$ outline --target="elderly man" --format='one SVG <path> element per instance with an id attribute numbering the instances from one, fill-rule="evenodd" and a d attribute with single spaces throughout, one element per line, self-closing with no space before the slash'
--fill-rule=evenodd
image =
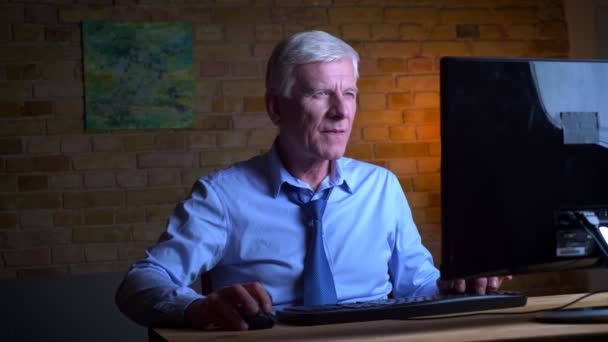
<path id="1" fill-rule="evenodd" d="M 369 300 L 397 296 L 437 294 L 439 274 L 428 251 L 422 244 L 404 194 L 395 175 L 382 167 L 343 157 L 355 116 L 357 99 L 358 55 L 354 49 L 340 39 L 320 31 L 311 31 L 293 35 L 277 45 L 269 61 L 266 78 L 266 106 L 271 120 L 280 130 L 272 147 L 267 153 L 203 177 L 195 183 L 190 196 L 178 205 L 169 220 L 167 228 L 156 245 L 148 249 L 146 258 L 134 264 L 117 293 L 117 302 L 122 311 L 143 325 L 181 323 L 200 328 L 214 324 L 228 329 L 248 329 L 237 308 L 249 313 L 298 304 L 317 304 Z M 205 297 L 188 287 L 202 272 L 211 274 L 214 291 Z M 501 278 L 481 278 L 472 286 L 478 292 L 499 288 Z M 464 291 L 465 282 L 445 283 L 440 281 L 438 286 L 445 290 Z"/>

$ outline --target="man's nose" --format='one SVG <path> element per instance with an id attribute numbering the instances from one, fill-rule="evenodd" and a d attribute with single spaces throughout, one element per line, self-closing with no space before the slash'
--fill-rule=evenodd
<path id="1" fill-rule="evenodd" d="M 342 118 L 348 115 L 350 110 L 350 107 L 344 95 L 340 94 L 336 94 L 331 97 L 331 104 L 330 113 L 332 117 L 337 118 Z"/>

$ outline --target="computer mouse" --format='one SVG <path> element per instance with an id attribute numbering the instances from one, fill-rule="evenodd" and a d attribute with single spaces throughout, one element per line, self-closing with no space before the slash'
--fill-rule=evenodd
<path id="1" fill-rule="evenodd" d="M 271 313 L 266 313 L 261 309 L 255 314 L 250 314 L 246 313 L 243 309 L 239 308 L 238 311 L 244 321 L 248 324 L 249 330 L 255 330 L 273 328 L 275 321 L 275 316 Z"/>

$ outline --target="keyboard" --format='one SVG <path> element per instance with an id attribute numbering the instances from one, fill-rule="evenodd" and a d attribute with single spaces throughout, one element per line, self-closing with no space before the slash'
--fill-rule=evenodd
<path id="1" fill-rule="evenodd" d="M 527 296 L 520 293 L 502 292 L 483 295 L 471 295 L 467 294 L 449 295 L 440 295 L 421 297 L 393 298 L 361 302 L 314 306 L 294 306 L 285 308 L 276 312 L 276 319 L 284 324 L 297 325 L 315 325 L 393 319 L 406 319 L 427 316 L 441 315 L 508 308 L 513 307 L 524 306 L 527 301 Z"/>

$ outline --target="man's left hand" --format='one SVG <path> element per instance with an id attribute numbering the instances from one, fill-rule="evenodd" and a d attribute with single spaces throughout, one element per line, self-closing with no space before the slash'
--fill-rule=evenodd
<path id="1" fill-rule="evenodd" d="M 513 276 L 509 275 L 507 276 L 500 276 L 484 277 L 469 279 L 444 280 L 440 279 L 436 282 L 441 293 L 445 294 L 464 293 L 478 294 L 482 295 L 488 293 L 497 292 L 504 280 L 511 280 Z"/>

